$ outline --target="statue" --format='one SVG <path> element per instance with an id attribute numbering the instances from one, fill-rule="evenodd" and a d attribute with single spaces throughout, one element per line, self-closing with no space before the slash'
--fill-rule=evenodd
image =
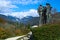
<path id="1" fill-rule="evenodd" d="M 48 3 L 46 3 L 47 13 L 46 11 L 47 19 L 47 23 L 50 23 L 51 21 L 51 10 L 52 8 L 50 4 Z"/>
<path id="2" fill-rule="evenodd" d="M 47 15 L 46 14 L 47 10 L 45 6 L 42 13 L 42 24 L 46 24 L 47 22 Z"/>
<path id="3" fill-rule="evenodd" d="M 38 9 L 38 12 L 40 20 L 39 21 L 39 25 L 45 24 L 50 22 L 51 18 L 51 7 L 49 3 L 46 3 L 46 6 L 44 6 L 40 5 Z"/>
<path id="4" fill-rule="evenodd" d="M 40 18 L 39 21 L 39 25 L 43 24 L 42 23 L 42 16 L 43 6 L 41 4 L 38 9 L 39 17 Z"/>

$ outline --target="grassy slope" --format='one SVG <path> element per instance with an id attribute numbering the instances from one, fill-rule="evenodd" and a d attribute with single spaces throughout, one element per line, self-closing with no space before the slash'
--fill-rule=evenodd
<path id="1" fill-rule="evenodd" d="M 48 25 L 44 25 L 41 27 L 36 28 L 32 29 L 33 35 L 34 40 L 60 40 L 60 24 L 46 24 Z"/>

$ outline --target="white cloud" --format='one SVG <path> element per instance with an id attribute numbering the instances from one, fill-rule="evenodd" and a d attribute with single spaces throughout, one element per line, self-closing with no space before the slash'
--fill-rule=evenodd
<path id="1" fill-rule="evenodd" d="M 28 16 L 38 17 L 39 16 L 37 12 L 37 10 L 33 9 L 28 10 L 30 11 L 20 12 L 16 12 L 8 13 L 4 13 L 4 15 L 6 15 L 9 16 L 7 15 L 13 16 L 18 18 L 22 18 Z M 2 14 L 1 12 L 0 14 Z"/>
<path id="2" fill-rule="evenodd" d="M 40 3 L 44 0 L 0 0 L 0 13 L 3 13 L 1 12 L 6 13 L 16 11 L 12 9 L 14 8 L 18 8 L 19 7 L 15 5 L 18 4 L 26 5 L 29 4 L 27 5 L 31 4 L 35 4 Z"/>
<path id="3" fill-rule="evenodd" d="M 12 1 L 2 0 L 0 0 L 0 13 L 3 12 L 11 12 L 12 11 L 11 8 L 19 8 L 17 6 L 12 4 Z"/>
<path id="4" fill-rule="evenodd" d="M 11 1 L 0 0 L 0 7 L 5 7 L 12 8 L 16 8 L 18 6 L 12 5 Z"/>
<path id="5" fill-rule="evenodd" d="M 45 0 L 14 0 L 15 3 L 20 4 L 26 5 L 29 4 L 34 4 L 41 3 Z"/>

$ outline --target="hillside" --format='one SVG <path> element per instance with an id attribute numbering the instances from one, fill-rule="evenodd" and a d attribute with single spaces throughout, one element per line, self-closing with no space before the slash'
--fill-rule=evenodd
<path id="1" fill-rule="evenodd" d="M 20 22 L 20 24 L 14 19 L 18 19 L 17 18 L 10 16 L 0 15 L 0 39 L 4 39 L 12 37 L 19 36 L 27 34 L 30 30 L 27 28 L 22 24 Z"/>
<path id="2" fill-rule="evenodd" d="M 60 12 L 58 12 L 52 15 L 53 19 L 52 17 L 53 22 L 55 22 L 59 21 L 60 23 Z"/>

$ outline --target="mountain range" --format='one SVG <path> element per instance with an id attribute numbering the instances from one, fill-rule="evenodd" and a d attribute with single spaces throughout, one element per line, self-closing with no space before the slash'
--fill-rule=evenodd
<path id="1" fill-rule="evenodd" d="M 23 23 L 25 25 L 29 24 L 32 25 L 38 25 L 39 21 L 39 17 L 37 17 L 27 16 L 21 19 L 16 17 L 10 16 L 8 16 L 0 14 L 0 20 L 1 18 L 5 21 L 10 22 L 14 22 Z"/>

